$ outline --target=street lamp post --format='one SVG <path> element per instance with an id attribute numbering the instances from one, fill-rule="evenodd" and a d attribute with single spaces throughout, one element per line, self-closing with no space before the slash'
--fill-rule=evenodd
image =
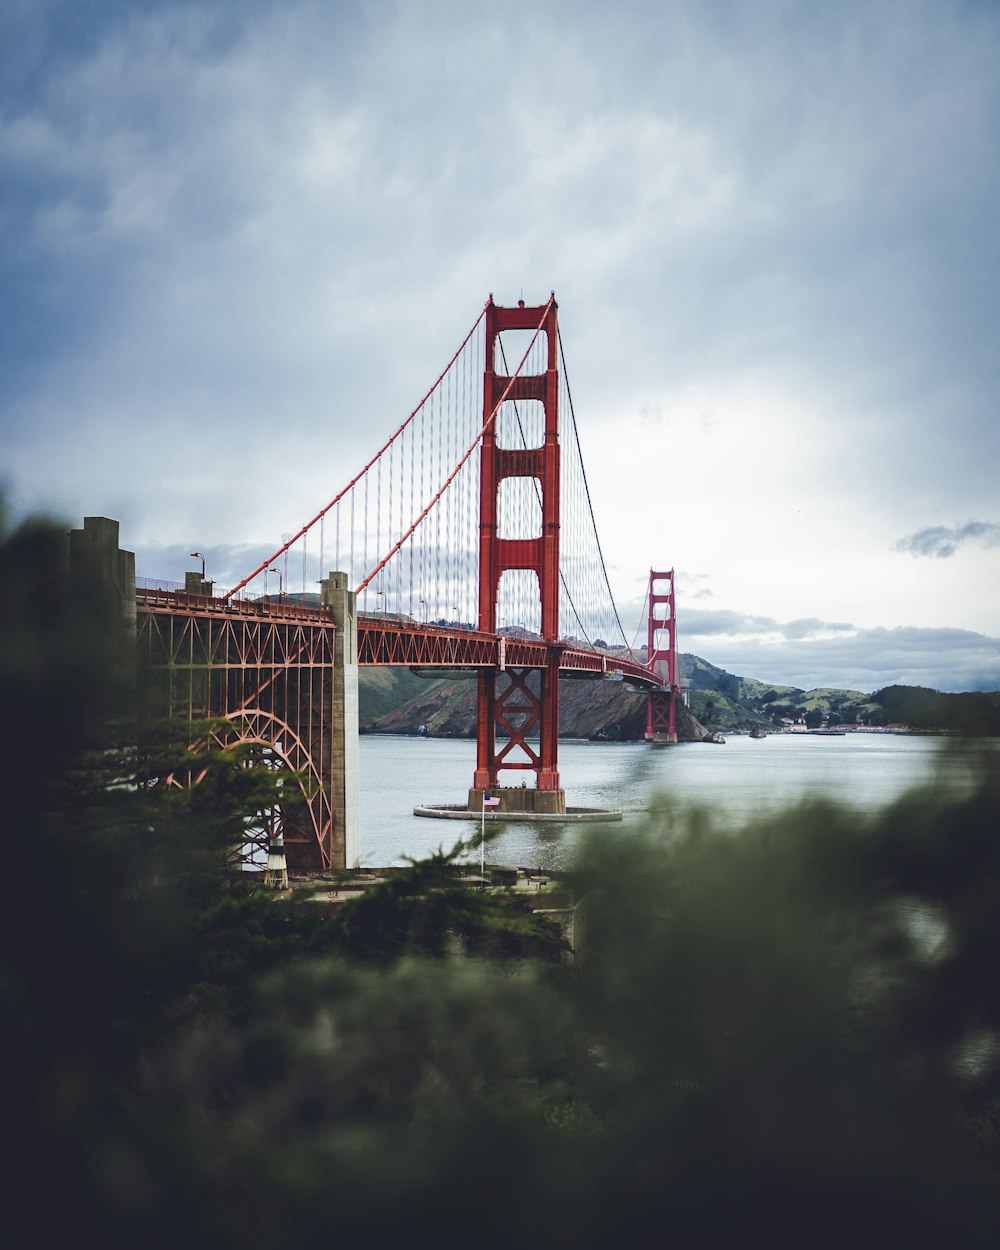
<path id="1" fill-rule="evenodd" d="M 283 583 L 282 570 L 274 566 L 270 566 L 265 569 L 265 593 L 267 593 L 267 579 L 269 574 L 273 572 L 277 574 L 279 581 L 279 601 L 283 596 Z"/>
<path id="2" fill-rule="evenodd" d="M 427 624 L 428 607 L 427 602 L 423 599 L 418 600 L 422 610 L 422 623 Z"/>
<path id="3" fill-rule="evenodd" d="M 195 551 L 188 554 L 193 558 L 199 558 L 201 561 L 201 579 L 204 584 L 206 578 L 206 559 L 203 553 Z"/>
<path id="4" fill-rule="evenodd" d="M 376 597 L 376 607 L 375 612 L 376 616 L 380 614 L 379 601 L 380 596 L 383 601 L 381 613 L 383 615 L 387 615 L 385 605 L 385 591 L 376 589 L 375 593 Z"/>

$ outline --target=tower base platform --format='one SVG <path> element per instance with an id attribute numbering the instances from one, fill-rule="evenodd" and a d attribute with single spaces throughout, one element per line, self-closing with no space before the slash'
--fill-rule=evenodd
<path id="1" fill-rule="evenodd" d="M 487 816 L 490 812 L 545 815 L 564 814 L 567 810 L 564 790 L 560 789 L 546 791 L 533 788 L 495 786 L 485 790 L 473 787 L 468 792 L 467 811 L 478 816 L 482 812 L 484 799 L 500 799 L 498 806 L 487 807 Z"/>
<path id="2" fill-rule="evenodd" d="M 618 822 L 622 820 L 622 812 L 617 810 L 599 809 L 579 807 L 566 807 L 558 812 L 532 810 L 525 808 L 516 809 L 488 808 L 483 811 L 481 805 L 474 810 L 462 805 L 428 804 L 418 806 L 413 809 L 414 816 L 430 818 L 479 822 L 514 821 L 520 823 Z"/>

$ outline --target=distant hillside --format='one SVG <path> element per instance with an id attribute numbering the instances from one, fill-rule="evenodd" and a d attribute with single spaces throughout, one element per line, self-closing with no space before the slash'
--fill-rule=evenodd
<path id="1" fill-rule="evenodd" d="M 475 737 L 476 728 L 476 681 L 462 678 L 423 679 L 400 669 L 361 669 L 359 685 L 361 731 L 451 737 Z M 560 681 L 560 730 L 561 736 L 616 741 L 642 740 L 646 730 L 646 695 L 625 683 L 567 678 Z M 707 732 L 682 705 L 677 714 L 678 736 L 683 740 L 701 740 Z"/>
<path id="2" fill-rule="evenodd" d="M 359 712 L 360 726 L 363 731 L 369 728 L 375 721 L 426 691 L 428 682 L 406 668 L 394 667 L 365 667 L 359 670 Z"/>
<path id="3" fill-rule="evenodd" d="M 765 684 L 755 679 L 735 676 L 695 656 L 680 656 L 681 677 L 690 688 L 691 709 L 703 724 L 724 729 L 743 729 L 755 723 L 781 724 L 786 720 L 803 720 L 809 725 L 852 723 L 873 726 L 901 724 L 916 730 L 962 733 L 987 736 L 1000 735 L 1000 692 L 943 693 L 919 687 L 890 686 L 871 695 L 839 688 L 822 688 L 806 691 L 794 687 Z"/>
<path id="4" fill-rule="evenodd" d="M 754 678 L 735 675 L 693 654 L 683 653 L 679 656 L 682 681 L 689 691 L 692 710 L 704 724 L 723 729 L 750 729 L 756 724 L 779 726 L 786 720 L 807 719 L 825 723 L 868 723 L 870 716 L 878 718 L 879 710 L 869 695 L 855 691 L 831 688 L 822 688 L 806 691 L 797 687 L 763 682 Z"/>
<path id="5" fill-rule="evenodd" d="M 732 674 L 694 654 L 682 653 L 679 658 L 682 683 L 688 693 L 689 708 L 679 710 L 679 735 L 685 739 L 703 739 L 707 730 L 750 731 L 756 724 L 779 729 L 788 719 L 812 725 L 854 723 L 878 726 L 899 723 L 921 730 L 1000 735 L 1000 693 L 943 694 L 917 687 L 892 686 L 871 695 L 845 689 L 821 688 L 808 691 Z M 476 710 L 475 680 L 455 678 L 423 679 L 404 669 L 365 669 L 360 671 L 361 730 L 463 737 L 474 737 Z M 560 732 L 567 737 L 637 740 L 644 738 L 646 696 L 623 682 L 564 679 L 560 686 Z"/>
<path id="6" fill-rule="evenodd" d="M 378 716 L 369 715 L 366 691 L 366 672 L 361 670 L 359 702 L 362 731 L 407 734 L 425 733 L 430 736 L 451 737 L 470 737 L 475 735 L 476 680 L 473 672 L 466 678 L 449 677 L 432 679 L 416 677 L 415 693 L 408 699 L 403 699 L 394 707 Z"/>
<path id="7" fill-rule="evenodd" d="M 881 690 L 872 698 L 884 719 L 874 718 L 871 723 L 902 723 L 916 729 L 941 730 L 987 736 L 1000 735 L 1000 692 L 943 693 L 925 688 L 896 685 Z"/>

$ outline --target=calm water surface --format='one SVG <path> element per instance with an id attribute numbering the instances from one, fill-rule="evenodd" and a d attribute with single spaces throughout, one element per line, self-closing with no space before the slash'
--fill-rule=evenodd
<path id="1" fill-rule="evenodd" d="M 597 826 L 609 837 L 628 836 L 649 811 L 661 810 L 673 802 L 706 802 L 734 824 L 812 793 L 823 793 L 866 811 L 878 809 L 930 775 L 942 740 L 928 737 L 858 734 L 827 738 L 785 734 L 758 740 L 733 735 L 724 745 L 686 743 L 671 747 L 653 747 L 643 743 L 560 742 L 560 771 L 569 805 L 619 809 L 625 814 L 622 823 Z M 475 742 L 366 734 L 360 740 L 361 863 L 382 867 L 425 855 L 475 832 L 478 825 L 414 817 L 412 811 L 417 804 L 464 803 L 475 766 Z M 575 824 L 530 824 L 511 820 L 486 850 L 490 863 L 555 870 L 566 864 L 585 827 Z"/>

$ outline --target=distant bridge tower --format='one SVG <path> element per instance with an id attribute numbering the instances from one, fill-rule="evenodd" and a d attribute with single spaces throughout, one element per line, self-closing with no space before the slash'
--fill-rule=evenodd
<path id="1" fill-rule="evenodd" d="M 676 743 L 676 702 L 680 687 L 676 643 L 676 629 L 674 571 L 660 572 L 650 570 L 648 600 L 649 606 L 647 663 L 661 681 L 660 689 L 650 691 L 647 696 L 647 714 L 646 741 Z"/>
<path id="2" fill-rule="evenodd" d="M 498 670 L 480 668 L 478 680 L 477 765 L 469 798 L 470 809 L 479 806 L 484 791 L 496 789 L 501 769 L 519 769 L 535 773 L 535 790 L 517 794 L 526 807 L 538 812 L 557 813 L 565 811 L 565 795 L 561 787 L 557 761 L 558 737 L 560 473 L 558 421 L 559 374 L 557 306 L 553 298 L 547 306 L 502 308 L 490 301 L 485 312 L 484 431 L 481 448 L 480 483 L 479 630 L 497 632 L 497 602 L 501 576 L 509 570 L 532 570 L 538 579 L 541 611 L 541 635 L 549 645 L 547 667 L 535 670 L 507 668 L 498 685 Z M 502 482 L 508 478 L 534 478 L 541 507 L 541 532 L 533 537 L 503 538 L 498 534 L 498 498 Z M 509 378 L 496 372 L 497 335 L 508 330 L 536 330 L 540 324 L 547 339 L 547 369 L 539 374 Z M 535 401 L 543 405 L 544 431 L 542 444 L 532 448 L 500 446 L 494 412 L 503 395 L 510 401 Z M 497 726 L 509 740 L 497 749 Z M 513 796 L 508 791 L 500 810 L 513 804 Z"/>

